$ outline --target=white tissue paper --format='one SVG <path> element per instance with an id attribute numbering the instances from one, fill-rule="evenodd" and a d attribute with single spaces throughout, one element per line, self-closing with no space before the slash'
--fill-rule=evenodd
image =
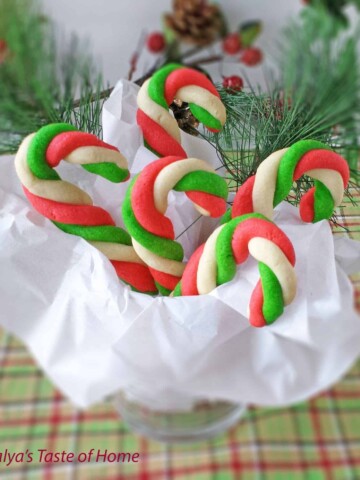
<path id="1" fill-rule="evenodd" d="M 176 298 L 152 297 L 133 292 L 118 279 L 112 266 L 102 254 L 80 238 L 65 234 L 31 208 L 23 193 L 14 170 L 13 157 L 1 157 L 0 165 L 0 325 L 23 340 L 48 376 L 77 406 L 86 407 L 120 390 L 130 390 L 143 403 L 155 409 L 181 409 L 189 407 L 197 400 L 223 400 L 261 405 L 286 405 L 305 399 L 330 386 L 344 374 L 360 353 L 360 317 L 354 310 L 353 289 L 347 275 L 360 270 L 360 243 L 344 238 L 334 239 L 328 223 L 305 224 L 299 220 L 298 210 L 283 202 L 276 210 L 275 220 L 293 242 L 297 257 L 298 292 L 295 300 L 272 326 L 259 329 L 251 327 L 246 317 L 249 298 L 258 278 L 256 262 L 251 259 L 238 269 L 236 279 L 205 296 Z M 104 108 L 103 124 L 105 140 L 117 146 L 128 157 L 132 172 L 138 171 L 155 157 L 141 145 L 142 139 L 135 120 L 137 87 L 127 81 L 119 83 Z M 80 169 L 65 165 L 60 168 L 61 175 L 76 182 L 91 194 L 95 202 L 109 211 L 121 226 L 120 207 L 127 184 L 115 185 Z M 171 194 L 169 213 L 179 234 L 199 216 L 182 194 Z M 202 218 L 180 238 L 188 256 L 206 238 L 217 222 Z M 182 134 L 184 147 L 190 156 L 196 156 L 219 166 L 215 151 L 202 140 Z"/>

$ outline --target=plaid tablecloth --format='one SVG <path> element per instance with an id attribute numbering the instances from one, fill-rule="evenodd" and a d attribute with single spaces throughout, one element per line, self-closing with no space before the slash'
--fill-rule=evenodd
<path id="1" fill-rule="evenodd" d="M 0 335 L 0 454 L 7 450 L 12 453 L 46 449 L 50 451 L 87 452 L 91 449 L 124 452 L 140 452 L 138 463 L 66 463 L 40 464 L 35 461 L 28 463 L 12 463 L 8 468 L 0 461 L 0 479 L 18 480 L 23 479 L 66 480 L 119 480 L 123 479 L 144 480 L 178 479 L 219 480 L 360 480 L 360 362 L 332 389 L 307 402 L 285 409 L 251 408 L 235 429 L 214 440 L 186 446 L 170 446 L 146 440 L 133 434 L 117 416 L 111 404 L 106 403 L 84 412 L 77 410 L 56 390 L 35 364 L 24 346 L 11 336 L 2 331 Z M 345 226 L 348 236 L 360 240 L 360 207 L 354 207 L 348 200 L 340 210 L 339 225 L 334 227 L 334 235 L 343 235 Z M 360 274 L 352 278 L 355 286 L 357 305 L 360 311 Z M 353 191 L 355 197 L 360 201 L 360 195 Z"/>

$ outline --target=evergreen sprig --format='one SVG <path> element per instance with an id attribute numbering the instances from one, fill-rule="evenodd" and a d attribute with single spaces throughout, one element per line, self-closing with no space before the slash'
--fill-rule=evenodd
<path id="1" fill-rule="evenodd" d="M 67 121 L 82 129 L 99 135 L 101 131 L 100 118 L 101 109 L 104 97 L 101 93 L 104 87 L 101 76 L 90 55 L 86 53 L 86 48 L 74 37 L 61 45 L 61 53 L 55 37 L 55 30 L 51 21 L 44 16 L 38 0 L 0 0 L 0 38 L 6 41 L 9 53 L 6 59 L 0 66 L 0 153 L 14 153 L 24 137 L 47 123 Z M 75 97 L 79 97 L 79 101 L 74 104 Z"/>
<path id="2" fill-rule="evenodd" d="M 284 33 L 284 40 L 279 63 L 281 75 L 266 93 L 254 91 L 231 92 L 219 87 L 220 94 L 227 111 L 227 122 L 222 132 L 218 134 L 204 133 L 205 138 L 216 148 L 220 159 L 237 189 L 250 176 L 254 174 L 262 161 L 273 152 L 290 146 L 297 141 L 303 139 L 312 139 L 321 141 L 330 145 L 346 157 L 354 177 L 358 178 L 358 157 L 360 132 L 359 123 L 360 101 L 360 71 L 357 50 L 357 36 L 335 35 L 331 27 L 334 21 L 333 17 L 322 18 L 323 31 L 318 30 L 318 19 L 313 16 L 303 18 L 291 24 Z M 296 203 L 303 191 L 308 189 L 312 184 L 310 179 L 305 178 L 298 183 L 290 200 Z"/>

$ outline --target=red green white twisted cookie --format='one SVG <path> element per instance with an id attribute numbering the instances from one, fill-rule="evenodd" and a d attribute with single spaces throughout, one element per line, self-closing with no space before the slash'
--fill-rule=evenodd
<path id="1" fill-rule="evenodd" d="M 176 98 L 188 103 L 193 115 L 211 131 L 220 131 L 226 119 L 226 110 L 215 87 L 209 79 L 199 71 L 176 64 L 169 64 L 159 70 L 143 84 L 138 94 L 137 101 L 138 105 L 137 120 L 139 125 L 143 132 L 144 138 L 148 147 L 160 156 L 176 155 L 183 158 L 187 156 L 181 145 L 180 132 L 177 122 L 169 112 L 169 106 Z"/>
<path id="2" fill-rule="evenodd" d="M 225 180 L 217 174 L 205 161 L 193 158 L 182 159 L 178 157 L 172 156 L 159 159 L 148 165 L 131 183 L 127 191 L 122 210 L 124 223 L 132 238 L 134 248 L 143 261 L 148 265 L 160 292 L 165 295 L 169 295 L 179 281 L 186 266 L 182 263 L 184 254 L 181 244 L 175 241 L 175 236 L 172 222 L 165 214 L 168 205 L 167 200 L 170 190 L 183 191 L 203 215 L 209 215 L 213 217 L 220 217 L 225 211 L 228 188 Z"/>
<path id="3" fill-rule="evenodd" d="M 300 202 L 300 217 L 307 222 L 316 222 L 331 217 L 335 208 L 341 204 L 344 192 L 349 182 L 349 167 L 345 159 L 320 142 L 312 140 L 304 140 L 296 143 L 289 148 L 275 152 L 261 163 L 256 174 L 248 179 L 240 188 L 235 197 L 231 213 L 232 218 L 245 214 L 253 212 L 261 213 L 271 219 L 273 214 L 273 208 L 286 198 L 292 189 L 293 182 L 306 174 L 315 180 L 315 186 L 303 195 Z"/>
<path id="4" fill-rule="evenodd" d="M 296 294 L 295 253 L 291 242 L 283 231 L 261 214 L 251 214 L 238 217 L 217 228 L 203 245 L 196 250 L 190 259 L 186 267 L 181 280 L 174 291 L 174 296 L 207 294 L 217 287 L 232 280 L 236 273 L 237 265 L 244 263 L 250 253 L 259 263 L 260 280 L 253 291 L 249 306 L 249 319 L 252 326 L 261 327 L 273 323 L 283 312 L 284 306 L 292 302 Z"/>
<path id="5" fill-rule="evenodd" d="M 72 164 L 78 164 L 90 172 L 100 175 L 113 182 L 122 182 L 129 177 L 127 161 L 116 148 L 101 141 L 96 136 L 78 131 L 68 124 L 52 124 L 42 128 L 37 132 L 27 137 L 21 145 L 15 159 L 15 167 L 27 198 L 36 210 L 50 220 L 59 228 L 65 232 L 79 236 L 88 241 L 109 258 L 120 278 L 136 290 L 143 292 L 156 292 L 156 287 L 147 267 L 137 254 L 131 245 L 131 238 L 126 231 L 116 226 L 114 221 L 107 211 L 94 205 L 89 195 L 79 188 L 61 179 L 54 169 L 63 159 Z"/>

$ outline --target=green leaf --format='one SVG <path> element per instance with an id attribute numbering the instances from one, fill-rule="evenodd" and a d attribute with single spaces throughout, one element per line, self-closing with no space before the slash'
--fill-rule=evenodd
<path id="1" fill-rule="evenodd" d="M 163 15 L 162 20 L 162 25 L 163 33 L 165 38 L 166 44 L 171 44 L 177 40 L 176 34 L 173 29 L 169 26 L 167 19 L 167 15 Z"/>
<path id="2" fill-rule="evenodd" d="M 250 21 L 240 25 L 238 30 L 241 38 L 241 42 L 243 47 L 246 48 L 251 46 L 260 34 L 262 30 L 262 23 L 259 21 Z"/>

